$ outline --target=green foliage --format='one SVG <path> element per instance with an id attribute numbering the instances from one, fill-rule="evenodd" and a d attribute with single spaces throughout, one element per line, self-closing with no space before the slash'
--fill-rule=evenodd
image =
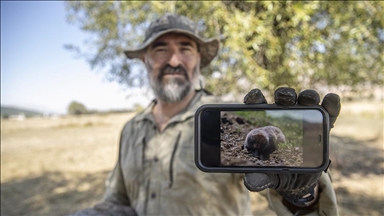
<path id="1" fill-rule="evenodd" d="M 303 141 L 302 139 L 303 135 L 303 124 L 302 120 L 292 118 L 286 115 L 278 116 L 269 115 L 264 111 L 255 112 L 243 111 L 237 111 L 233 112 L 244 119 L 252 125 L 256 127 L 273 126 L 279 127 L 286 137 L 287 143 L 282 145 L 287 147 L 302 145 Z"/>
<path id="2" fill-rule="evenodd" d="M 87 114 L 88 112 L 88 111 L 84 105 L 78 102 L 74 101 L 72 101 L 69 105 L 67 110 L 68 114 L 72 115 L 76 115 Z"/>
<path id="3" fill-rule="evenodd" d="M 1 106 L 1 117 L 5 119 L 9 118 L 10 116 L 23 114 L 25 117 L 42 116 L 43 114 L 43 113 L 36 111 L 20 108 L 4 106 Z"/>
<path id="4" fill-rule="evenodd" d="M 136 103 L 136 104 L 133 105 L 133 111 L 137 113 L 142 112 L 145 108 L 141 105 Z"/>
<path id="5" fill-rule="evenodd" d="M 147 77 L 142 64 L 136 60 L 127 60 L 122 52 L 127 48 L 137 46 L 143 39 L 144 32 L 150 21 L 168 12 L 176 12 L 197 21 L 204 37 L 220 37 L 222 46 L 219 55 L 210 66 L 202 71 L 206 78 L 207 89 L 218 95 L 230 93 L 243 94 L 255 87 L 271 91 L 280 86 L 289 86 L 299 90 L 310 88 L 318 89 L 327 86 L 360 89 L 362 85 L 383 85 L 384 48 L 384 22 L 382 18 L 384 3 L 372 1 L 347 2 L 343 1 L 339 2 L 317 1 L 313 2 L 273 1 L 196 1 L 150 1 L 116 1 L 112 2 L 66 1 L 69 22 L 78 25 L 82 30 L 90 33 L 90 38 L 85 44 L 86 53 L 74 45 L 66 45 L 68 49 L 75 51 L 89 62 L 93 68 L 107 68 L 108 77 L 128 87 L 135 87 L 147 85 Z"/>
<path id="6" fill-rule="evenodd" d="M 271 120 L 267 115 L 265 111 L 254 112 L 246 111 L 235 111 L 234 113 L 247 121 L 251 124 L 257 127 L 266 126 L 266 125 L 270 125 L 272 124 Z"/>

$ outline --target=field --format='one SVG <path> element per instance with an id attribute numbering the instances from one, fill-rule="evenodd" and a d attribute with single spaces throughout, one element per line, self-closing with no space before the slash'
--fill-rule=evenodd
<path id="1" fill-rule="evenodd" d="M 23 121 L 2 120 L 1 125 L 1 215 L 65 215 L 93 205 L 100 199 L 104 191 L 104 182 L 107 174 L 113 167 L 116 160 L 119 135 L 124 123 L 132 117 L 134 113 L 123 113 L 121 114 L 95 115 L 74 117 L 42 118 L 29 118 Z M 331 133 L 331 171 L 338 201 L 340 215 L 384 215 L 384 172 L 383 117 L 384 106 L 382 102 L 371 102 L 353 103 L 343 103 L 342 112 Z M 258 193 L 252 193 L 254 215 L 267 215 L 274 213 L 267 208 L 267 203 Z"/>

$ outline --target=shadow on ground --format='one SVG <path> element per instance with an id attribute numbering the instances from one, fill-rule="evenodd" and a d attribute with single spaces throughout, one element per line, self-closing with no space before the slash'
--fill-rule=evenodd
<path id="1" fill-rule="evenodd" d="M 380 164 L 384 163 L 384 159 L 383 142 L 380 136 L 370 140 L 357 140 L 349 137 L 335 136 L 331 136 L 330 147 L 330 157 L 332 161 L 332 168 L 340 171 L 344 175 L 348 177 L 353 174 L 357 174 L 366 175 L 368 174 L 383 175 L 383 168 Z M 379 147 L 380 145 L 372 145 L 377 142 L 381 142 L 381 149 Z"/>
<path id="2" fill-rule="evenodd" d="M 352 214 L 355 215 L 384 215 L 384 208 L 383 204 L 384 200 L 384 184 L 383 186 L 384 174 L 383 170 L 384 164 L 384 155 L 382 134 L 379 134 L 376 138 L 368 140 L 360 140 L 349 137 L 337 136 L 331 136 L 330 143 L 330 158 L 332 161 L 331 167 L 332 173 L 337 173 L 337 179 L 334 179 L 335 184 L 339 181 L 346 180 L 351 183 L 339 185 L 335 190 L 338 200 L 340 215 Z M 368 192 L 366 193 L 358 193 L 356 188 L 362 188 Z M 374 190 L 375 194 L 370 195 Z"/>
<path id="3" fill-rule="evenodd" d="M 76 211 L 93 205 L 101 199 L 105 189 L 104 184 L 108 171 L 91 174 L 73 173 L 68 173 L 64 174 L 59 172 L 49 172 L 37 177 L 18 180 L 1 184 L 1 215 L 5 215 L 10 216 L 15 215 L 66 215 Z"/>
<path id="4" fill-rule="evenodd" d="M 104 182 L 109 171 L 104 171 L 90 174 L 78 173 L 47 172 L 39 176 L 31 178 L 19 179 L 1 184 L 1 215 L 11 216 L 16 215 L 66 215 L 88 207 L 92 206 L 100 200 L 104 192 Z M 339 179 L 350 178 L 354 176 L 383 176 L 383 150 L 378 141 L 382 144 L 382 140 L 357 140 L 349 137 L 331 136 L 330 156 L 332 161 L 331 170 L 340 174 L 335 182 Z M 352 185 L 343 185 L 335 189 L 339 202 L 340 214 L 352 213 L 354 215 L 384 215 L 383 199 L 378 199 L 365 194 L 361 194 L 351 193 L 349 189 Z M 383 185 L 375 185 L 379 190 L 383 191 Z M 367 185 L 367 187 L 372 187 L 372 185 Z"/>

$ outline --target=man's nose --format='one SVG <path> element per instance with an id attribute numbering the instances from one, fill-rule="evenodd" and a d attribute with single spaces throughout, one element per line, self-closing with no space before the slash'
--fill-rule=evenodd
<path id="1" fill-rule="evenodd" d="M 171 56 L 168 63 L 169 63 L 170 66 L 175 67 L 179 66 L 181 63 L 180 56 L 177 52 L 173 52 L 171 55 Z"/>

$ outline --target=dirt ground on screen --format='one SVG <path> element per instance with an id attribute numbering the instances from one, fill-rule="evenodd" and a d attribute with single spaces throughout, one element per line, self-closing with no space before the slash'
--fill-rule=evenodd
<path id="1" fill-rule="evenodd" d="M 93 205 L 100 199 L 104 191 L 104 182 L 108 173 L 113 167 L 117 157 L 118 138 L 124 123 L 132 117 L 134 113 L 95 115 L 91 116 L 50 118 L 36 118 L 23 121 L 2 120 L 1 133 L 1 215 L 65 215 Z M 342 113 L 336 123 L 335 127 L 331 132 L 330 145 L 331 151 L 330 156 L 332 161 L 331 168 L 334 186 L 338 201 L 340 215 L 384 215 L 384 176 L 383 172 L 384 164 L 383 127 L 383 102 L 365 102 L 363 103 L 343 103 Z M 252 193 L 254 215 L 273 215 L 272 211 L 268 209 L 267 202 L 258 193 Z"/>

